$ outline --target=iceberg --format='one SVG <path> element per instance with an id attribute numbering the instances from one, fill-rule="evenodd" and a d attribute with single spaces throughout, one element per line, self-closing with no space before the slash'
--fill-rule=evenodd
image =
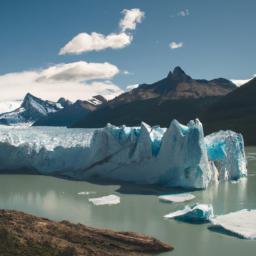
<path id="1" fill-rule="evenodd" d="M 203 127 L 200 121 L 196 119 L 191 121 L 186 125 L 180 124 L 177 120 L 173 120 L 167 129 L 156 126 L 152 127 L 142 122 L 140 127 L 115 126 L 110 124 L 100 129 L 72 129 L 56 127 L 12 127 L 0 126 L 0 171 L 33 171 L 41 174 L 58 176 L 82 180 L 99 179 L 122 182 L 129 182 L 139 184 L 151 184 L 168 187 L 179 187 L 191 189 L 205 189 L 212 182 L 225 176 L 229 179 L 236 179 L 247 174 L 245 157 L 242 136 L 233 132 L 222 132 L 204 137 Z"/>
<path id="2" fill-rule="evenodd" d="M 232 233 L 242 238 L 253 240 L 255 240 L 256 238 L 256 210 L 250 210 L 245 209 L 238 211 L 229 213 L 224 215 L 220 215 L 215 217 L 211 219 L 211 223 L 217 228 L 222 228 L 227 231 L 228 231 L 229 234 Z"/>
<path id="3" fill-rule="evenodd" d="M 245 154 L 244 143 L 242 135 L 236 133 L 232 131 L 219 131 L 219 132 L 211 134 L 205 137 L 205 142 L 206 142 L 209 160 L 213 162 L 216 167 L 218 171 L 217 175 L 219 180 L 236 180 L 242 177 L 247 175 L 247 167 L 246 169 L 247 162 Z"/>
<path id="4" fill-rule="evenodd" d="M 120 197 L 115 195 L 107 195 L 109 196 L 105 196 L 96 198 L 91 198 L 90 197 L 89 202 L 91 202 L 95 205 L 97 206 L 106 205 L 112 205 L 119 204 L 120 202 Z"/>
<path id="5" fill-rule="evenodd" d="M 192 200 L 196 197 L 193 194 L 189 193 L 178 193 L 180 194 L 164 195 L 158 197 L 160 201 L 169 202 L 177 203 L 181 202 L 190 201 L 188 200 Z"/>
<path id="6" fill-rule="evenodd" d="M 196 204 L 192 206 L 191 207 L 187 205 L 183 210 L 179 210 L 172 213 L 170 213 L 164 216 L 164 218 L 168 218 L 169 219 L 173 218 L 179 220 L 190 222 L 198 222 L 196 223 L 202 222 L 206 222 L 211 220 L 214 216 L 213 209 L 212 205 L 204 204 Z"/>

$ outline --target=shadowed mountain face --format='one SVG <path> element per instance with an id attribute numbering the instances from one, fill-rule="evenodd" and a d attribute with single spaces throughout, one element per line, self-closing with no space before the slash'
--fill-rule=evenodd
<path id="1" fill-rule="evenodd" d="M 97 95 L 92 98 L 92 99 L 84 101 L 79 100 L 72 104 L 66 105 L 64 108 L 57 112 L 52 113 L 49 115 L 45 117 L 40 119 L 33 124 L 33 126 L 70 126 L 75 123 L 84 118 L 89 114 L 95 110 L 101 105 L 107 103 L 107 101 L 103 96 L 99 95 Z"/>
<path id="2" fill-rule="evenodd" d="M 137 100 L 142 100 L 156 98 L 160 96 L 162 100 L 166 100 L 189 99 L 196 99 L 205 97 L 218 96 L 222 96 L 227 94 L 237 87 L 231 81 L 221 78 L 208 81 L 209 80 L 197 80 L 193 79 L 184 72 L 180 67 L 176 67 L 173 72 L 170 71 L 167 77 L 155 83 L 151 84 L 143 84 L 129 92 L 123 94 L 114 99 L 112 103 L 129 102 Z"/>
<path id="3" fill-rule="evenodd" d="M 223 129 L 230 129 L 243 134 L 245 141 L 247 145 L 251 144 L 256 145 L 256 100 L 255 102 L 256 94 L 256 77 L 244 85 L 240 87 L 226 96 L 220 99 L 201 114 L 201 119 L 205 125 L 205 129 L 207 133 Z"/>
<path id="4" fill-rule="evenodd" d="M 117 97 L 104 106 L 99 108 L 74 125 L 74 127 L 101 127 L 105 125 L 109 122 L 116 125 L 126 124 L 127 125 L 138 125 L 142 120 L 152 125 L 158 124 L 168 126 L 171 119 L 175 118 L 182 122 L 186 122 L 197 117 L 202 110 L 207 108 L 221 97 L 226 95 L 237 88 L 231 81 L 221 78 L 208 81 L 209 80 L 199 80 L 193 79 L 184 72 L 180 67 L 176 67 L 173 72 L 169 72 L 167 77 L 153 84 L 143 84 L 129 92 L 123 94 Z"/>

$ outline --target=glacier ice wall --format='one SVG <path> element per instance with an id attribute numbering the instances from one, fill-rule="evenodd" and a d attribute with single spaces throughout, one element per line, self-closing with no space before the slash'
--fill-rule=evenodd
<path id="1" fill-rule="evenodd" d="M 205 141 L 207 146 L 209 160 L 213 162 L 218 171 L 217 175 L 219 180 L 234 180 L 247 175 L 247 171 L 246 164 L 247 164 L 244 147 L 244 143 L 242 135 L 236 133 L 232 131 L 220 131 L 209 135 L 205 137 Z"/>
<path id="2" fill-rule="evenodd" d="M 163 186 L 204 189 L 215 179 L 236 179 L 246 174 L 246 163 L 242 136 L 233 132 L 224 132 L 213 134 L 204 138 L 203 127 L 199 120 L 191 121 L 186 126 L 173 119 L 168 129 L 157 126 L 152 127 L 142 122 L 141 127 L 128 127 L 124 126 L 118 127 L 109 124 L 104 128 L 95 130 L 39 127 L 23 128 L 0 128 L 0 171 L 25 171 L 30 170 L 49 175 L 59 175 L 79 179 L 101 179 L 116 180 L 141 184 L 157 184 Z"/>
<path id="3" fill-rule="evenodd" d="M 211 170 L 208 159 L 206 146 L 204 142 L 203 128 L 199 120 L 192 121 L 186 126 L 181 125 L 178 121 L 174 120 L 167 130 L 159 127 L 151 127 L 144 123 L 142 123 L 140 128 L 117 127 L 109 125 L 105 128 L 94 133 L 91 144 L 91 150 L 88 157 L 88 163 L 83 172 L 84 178 L 94 177 L 99 177 L 143 184 L 158 184 L 164 186 L 195 188 L 206 188 L 211 180 Z"/>

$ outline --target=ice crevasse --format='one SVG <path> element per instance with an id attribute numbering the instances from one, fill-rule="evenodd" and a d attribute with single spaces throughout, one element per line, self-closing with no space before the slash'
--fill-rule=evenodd
<path id="1" fill-rule="evenodd" d="M 64 175 L 68 177 L 84 180 L 93 178 L 123 181 L 141 184 L 155 184 L 163 186 L 204 189 L 212 182 L 219 180 L 228 180 L 237 179 L 247 174 L 243 139 L 242 135 L 229 131 L 221 131 L 204 137 L 203 127 L 200 121 L 196 119 L 189 122 L 186 126 L 181 124 L 177 120 L 173 120 L 168 129 L 157 126 L 151 127 L 142 121 L 140 127 L 113 126 L 109 124 L 104 128 L 91 131 L 89 138 L 85 143 L 82 134 L 89 131 L 82 130 L 78 133 L 71 129 L 66 129 L 65 135 L 39 132 L 34 128 L 29 128 L 25 131 L 16 130 L 15 134 L 7 130 L 3 133 L 0 128 L 0 152 L 1 170 L 30 170 L 49 175 Z M 25 136 L 26 132 L 30 134 Z"/>

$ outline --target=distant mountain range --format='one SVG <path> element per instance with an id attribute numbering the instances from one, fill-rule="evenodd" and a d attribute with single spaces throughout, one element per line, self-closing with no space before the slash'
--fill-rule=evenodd
<path id="1" fill-rule="evenodd" d="M 92 99 L 84 101 L 80 100 L 78 100 L 74 103 L 68 105 L 59 111 L 57 112 L 52 113 L 36 121 L 33 125 L 36 126 L 70 126 L 77 122 L 84 119 L 89 114 L 98 108 L 99 106 L 104 105 L 108 102 L 107 101 L 104 97 L 100 95 L 95 95 Z"/>
<path id="2" fill-rule="evenodd" d="M 168 126 L 170 121 L 175 118 L 182 122 L 186 122 L 198 116 L 202 109 L 205 109 L 222 97 L 236 89 L 236 85 L 227 79 L 221 78 L 210 80 L 201 80 L 193 79 L 184 72 L 180 67 L 176 67 L 173 72 L 169 72 L 167 77 L 153 84 L 143 84 L 136 88 L 117 97 L 104 106 L 99 108 L 85 118 L 82 119 L 77 123 L 72 126 L 77 127 L 101 127 L 105 125 L 109 122 L 116 125 L 126 124 L 129 125 L 139 125 L 142 120 L 152 125 L 157 125 Z"/>
<path id="3" fill-rule="evenodd" d="M 19 107 L 12 111 L 0 114 L 0 124 L 9 125 L 32 124 L 36 126 L 69 126 L 83 118 L 89 113 L 95 110 L 98 106 L 107 102 L 107 100 L 102 96 L 98 95 L 89 100 L 83 101 L 79 100 L 74 103 L 61 97 L 57 102 L 47 101 L 49 100 L 43 100 L 28 93 L 24 99 Z"/>
<path id="4" fill-rule="evenodd" d="M 155 125 L 168 126 L 171 119 L 176 119 L 181 122 L 185 123 L 192 119 L 199 117 L 204 124 L 206 133 L 213 132 L 222 129 L 230 129 L 242 133 L 247 144 L 256 144 L 256 105 L 255 101 L 256 91 L 256 78 L 251 80 L 245 85 L 238 87 L 229 80 L 222 78 L 212 79 L 214 80 L 193 79 L 183 71 L 179 66 L 172 71 L 165 78 L 152 84 L 141 84 L 136 88 L 128 92 L 123 93 L 112 100 L 108 101 L 102 96 L 98 95 L 89 100 L 83 101 L 79 100 L 73 103 L 63 98 L 59 99 L 58 102 L 44 101 L 30 94 L 27 94 L 20 107 L 11 112 L 0 114 L 0 124 L 7 124 L 32 123 L 36 126 L 61 126 L 85 128 L 93 128 L 102 127 L 109 123 L 116 125 L 120 125 L 124 124 L 133 126 L 140 125 L 141 121 L 144 121 L 151 125 Z"/>

